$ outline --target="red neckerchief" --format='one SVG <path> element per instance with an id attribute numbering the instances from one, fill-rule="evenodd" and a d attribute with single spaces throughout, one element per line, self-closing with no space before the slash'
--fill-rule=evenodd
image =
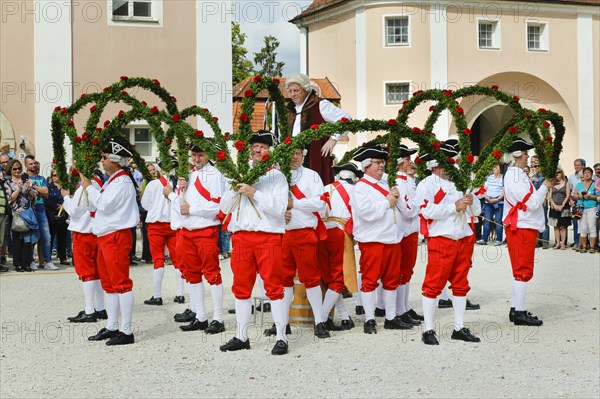
<path id="1" fill-rule="evenodd" d="M 318 222 L 316 230 L 319 240 L 325 240 L 327 237 L 327 229 L 319 213 L 314 211 L 313 214 L 317 219 Z M 290 190 L 292 193 L 298 200 L 306 198 L 305 194 L 295 185 L 290 186 Z M 329 202 L 324 200 L 322 195 L 319 199 Z M 328 198 L 328 194 L 326 192 L 327 196 Z"/>
<path id="2" fill-rule="evenodd" d="M 350 198 L 348 193 L 343 184 L 336 180 L 333 184 L 334 189 L 337 190 L 341 198 L 350 214 L 351 215 L 344 228 L 344 231 L 349 234 L 352 234 L 353 230 L 353 223 L 352 212 L 350 204 Z"/>
<path id="3" fill-rule="evenodd" d="M 509 202 L 505 196 L 505 201 L 511 205 L 511 208 L 507 214 L 507 215 L 503 222 L 506 227 L 513 231 L 517 229 L 518 214 L 518 210 L 526 211 L 527 209 L 526 203 L 532 195 L 534 191 L 534 187 L 530 181 L 529 192 L 524 196 L 523 200 L 518 202 L 514 205 Z"/>
<path id="4" fill-rule="evenodd" d="M 121 169 L 120 171 L 112 175 L 106 183 L 106 184 L 102 186 L 102 188 L 100 192 L 103 193 L 104 191 L 108 186 L 108 185 L 116 179 L 122 176 L 128 176 L 127 172 L 125 170 Z"/>

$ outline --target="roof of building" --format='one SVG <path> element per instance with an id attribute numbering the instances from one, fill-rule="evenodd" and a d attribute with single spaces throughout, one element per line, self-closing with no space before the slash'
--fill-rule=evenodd
<path id="1" fill-rule="evenodd" d="M 291 23 L 301 19 L 342 4 L 352 0 L 313 0 L 309 7 L 297 16 L 290 20 Z M 534 0 L 530 2 L 541 3 L 566 4 L 600 6 L 600 0 Z M 504 1 L 521 1 L 519 0 L 501 0 Z"/>

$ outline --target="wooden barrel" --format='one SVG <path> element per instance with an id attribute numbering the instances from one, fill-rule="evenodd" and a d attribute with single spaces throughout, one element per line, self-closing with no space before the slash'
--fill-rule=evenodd
<path id="1" fill-rule="evenodd" d="M 343 266 L 344 282 L 349 292 L 354 293 L 358 292 L 356 263 L 355 256 L 354 245 L 353 241 L 352 236 L 345 232 L 344 235 L 344 259 Z"/>
<path id="2" fill-rule="evenodd" d="M 297 275 L 294 280 L 294 298 L 291 304 L 289 314 L 289 320 L 290 324 L 301 325 L 314 325 L 314 316 L 309 302 L 307 296 L 306 290 L 303 284 L 299 280 Z"/>

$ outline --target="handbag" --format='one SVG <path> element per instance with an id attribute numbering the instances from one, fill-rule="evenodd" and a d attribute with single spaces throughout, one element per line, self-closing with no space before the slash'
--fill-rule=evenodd
<path id="1" fill-rule="evenodd" d="M 571 209 L 567 207 L 563 209 L 561 213 L 561 217 L 565 218 L 566 217 L 571 217 Z"/>
<path id="2" fill-rule="evenodd" d="M 11 226 L 11 230 L 15 232 L 24 233 L 29 231 L 29 228 L 20 214 L 14 213 L 13 216 Z"/>

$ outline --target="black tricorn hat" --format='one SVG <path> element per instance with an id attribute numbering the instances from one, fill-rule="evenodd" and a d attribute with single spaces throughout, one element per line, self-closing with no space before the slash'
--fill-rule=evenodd
<path id="1" fill-rule="evenodd" d="M 534 145 L 519 137 L 520 138 L 516 138 L 512 145 L 509 147 L 507 151 L 509 152 L 522 151 L 526 151 L 531 149 L 534 148 Z"/>
<path id="2" fill-rule="evenodd" d="M 345 164 L 333 166 L 333 170 L 336 175 L 340 172 L 346 170 L 344 171 L 349 171 L 353 173 L 359 178 L 363 177 L 364 173 L 353 163 L 350 163 L 350 162 Z"/>
<path id="3" fill-rule="evenodd" d="M 353 157 L 353 160 L 360 162 L 366 159 L 374 158 L 377 159 L 387 159 L 389 155 L 387 151 L 384 150 L 381 146 L 377 145 L 372 145 L 366 144 L 359 148 L 355 153 Z"/>
<path id="4" fill-rule="evenodd" d="M 112 154 L 115 155 L 123 157 L 131 157 L 134 155 L 122 145 L 119 143 L 113 140 L 112 140 L 108 143 L 108 147 L 104 149 L 104 153 Z"/>
<path id="5" fill-rule="evenodd" d="M 414 154 L 419 150 L 415 149 L 410 149 L 404 144 L 400 144 L 400 153 L 399 158 L 401 158 L 413 155 Z"/>
<path id="6" fill-rule="evenodd" d="M 249 141 L 250 144 L 259 143 L 265 144 L 269 146 L 274 146 L 276 142 L 275 136 L 274 135 L 271 131 L 265 130 L 260 130 L 254 133 L 253 133 Z"/>

